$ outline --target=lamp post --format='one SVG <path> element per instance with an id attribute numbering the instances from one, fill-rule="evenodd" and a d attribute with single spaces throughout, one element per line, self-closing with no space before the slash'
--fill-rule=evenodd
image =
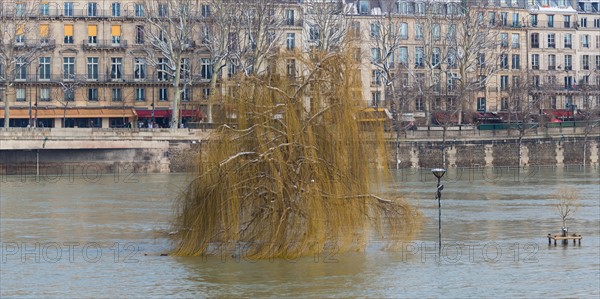
<path id="1" fill-rule="evenodd" d="M 443 190 L 443 186 L 440 182 L 446 171 L 446 169 L 440 168 L 435 168 L 431 170 L 434 175 L 437 179 L 437 189 L 436 198 L 438 201 L 438 235 L 439 249 L 440 259 L 441 257 L 441 191 Z"/>

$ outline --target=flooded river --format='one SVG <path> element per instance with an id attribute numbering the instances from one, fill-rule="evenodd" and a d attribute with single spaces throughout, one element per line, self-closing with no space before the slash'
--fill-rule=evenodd
<path id="1" fill-rule="evenodd" d="M 376 242 L 363 253 L 340 254 L 333 251 L 294 260 L 249 260 L 226 252 L 210 258 L 183 258 L 155 255 L 168 251 L 171 245 L 166 236 L 173 213 L 173 195 L 186 183 L 187 175 L 168 174 L 42 177 L 38 181 L 33 177 L 10 176 L 2 178 L 0 194 L 0 234 L 1 240 L 0 297 L 51 297 L 55 298 L 182 297 L 392 297 L 600 297 L 600 183 L 599 170 L 536 168 L 517 173 L 509 169 L 452 171 L 443 178 L 442 205 L 443 239 L 442 254 L 438 256 L 438 209 L 433 175 L 426 169 L 422 172 L 402 171 L 394 173 L 395 181 L 386 187 L 400 192 L 425 215 L 423 228 L 412 242 L 405 242 L 397 252 L 382 251 Z M 568 223 L 569 231 L 584 235 L 580 246 L 548 246 L 547 233 L 560 233 L 561 221 L 554 207 L 560 188 L 578 193 L 579 209 Z"/>

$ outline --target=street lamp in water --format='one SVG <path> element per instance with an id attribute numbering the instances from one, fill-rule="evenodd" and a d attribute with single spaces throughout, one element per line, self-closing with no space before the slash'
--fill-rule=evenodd
<path id="1" fill-rule="evenodd" d="M 437 189 L 436 198 L 438 201 L 438 235 L 439 249 L 440 259 L 441 257 L 441 191 L 443 190 L 443 186 L 440 182 L 446 171 L 446 169 L 440 168 L 435 168 L 431 170 L 437 179 Z"/>

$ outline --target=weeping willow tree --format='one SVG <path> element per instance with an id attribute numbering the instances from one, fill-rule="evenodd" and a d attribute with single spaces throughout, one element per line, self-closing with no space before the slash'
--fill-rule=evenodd
<path id="1" fill-rule="evenodd" d="M 360 125 L 356 114 L 362 107 L 352 94 L 358 87 L 355 77 L 356 63 L 349 54 L 317 54 L 302 62 L 306 69 L 303 76 L 279 78 L 273 76 L 242 78 L 233 96 L 224 96 L 225 107 L 229 107 L 229 124 L 218 129 L 203 149 L 204 154 L 197 161 L 197 176 L 182 194 L 176 222 L 176 243 L 174 255 L 197 256 L 209 253 L 212 245 L 224 246 L 233 249 L 241 244 L 246 250 L 244 254 L 257 258 L 285 258 L 317 254 L 326 246 L 334 246 L 339 252 L 363 250 L 371 238 L 377 234 L 394 244 L 411 236 L 418 221 L 418 215 L 405 201 L 373 192 L 386 157 L 382 128 L 376 124 L 369 128 Z"/>

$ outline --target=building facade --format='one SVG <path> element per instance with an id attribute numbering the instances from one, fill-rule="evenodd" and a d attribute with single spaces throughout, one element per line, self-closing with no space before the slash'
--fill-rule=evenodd
<path id="1" fill-rule="evenodd" d="M 274 20 L 267 31 L 280 63 L 275 66 L 261 65 L 247 55 L 243 43 L 253 48 L 270 45 L 253 40 L 250 27 L 243 28 L 243 22 L 234 22 L 238 27 L 221 34 L 226 43 L 217 46 L 218 34 L 212 31 L 211 25 L 218 21 L 218 8 L 212 1 L 190 1 L 195 20 L 189 35 L 176 51 L 183 74 L 175 85 L 175 67 L 168 57 L 162 56 L 160 41 L 176 34 L 169 28 L 162 37 L 156 32 L 149 15 L 168 19 L 169 1 L 108 0 L 50 1 L 3 1 L 0 16 L 3 32 L 0 61 L 1 101 L 0 122 L 13 126 L 82 127 L 172 126 L 170 119 L 175 108 L 182 123 L 197 121 L 213 122 L 213 104 L 208 100 L 210 95 L 217 93 L 234 95 L 235 85 L 228 83 L 238 73 L 257 71 L 255 67 L 289 76 L 302 76 L 303 68 L 297 57 L 310 51 L 310 45 L 323 29 L 309 21 L 311 1 L 278 1 L 268 9 Z M 461 116 L 451 122 L 464 122 L 462 113 L 466 111 L 493 112 L 518 112 L 528 107 L 540 112 L 546 109 L 597 109 L 600 104 L 600 0 L 493 0 L 488 1 L 434 0 L 400 0 L 394 1 L 338 0 L 340 17 L 347 19 L 348 34 L 355 34 L 359 41 L 356 51 L 360 66 L 357 74 L 362 86 L 362 94 L 356 94 L 369 106 L 389 108 L 394 112 L 431 120 L 438 111 L 460 111 Z M 483 44 L 468 34 L 474 28 L 486 32 L 478 34 Z M 470 53 L 467 45 L 480 47 Z M 466 6 L 474 13 L 465 17 Z"/>

